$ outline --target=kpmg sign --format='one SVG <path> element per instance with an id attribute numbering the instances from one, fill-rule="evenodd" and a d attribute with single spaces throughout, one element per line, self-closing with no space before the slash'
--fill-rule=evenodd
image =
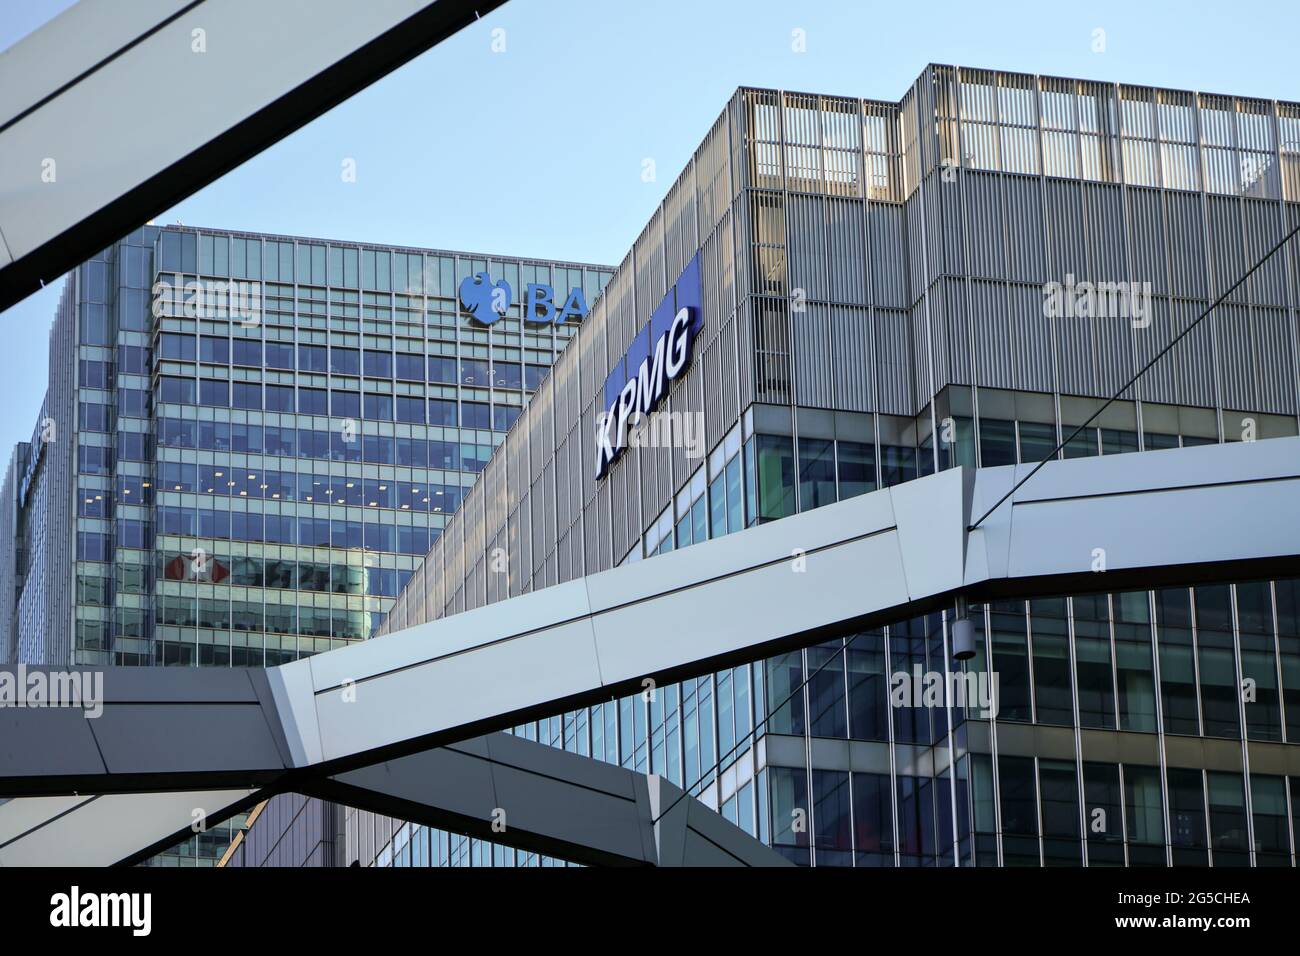
<path id="1" fill-rule="evenodd" d="M 702 325 L 702 289 L 698 253 L 688 264 L 652 315 L 648 324 L 637 333 L 623 358 L 617 362 L 605 381 L 603 394 L 605 411 L 598 417 L 596 435 L 596 479 L 602 478 L 626 447 L 629 427 L 654 410 L 667 392 L 672 382 L 683 374 L 690 363 L 693 342 Z"/>
<path id="2" fill-rule="evenodd" d="M 504 316 L 512 303 L 512 290 L 510 284 L 503 279 L 493 282 L 489 272 L 477 272 L 461 281 L 459 288 L 459 300 L 464 311 L 484 325 L 491 325 Z M 583 292 L 580 287 L 571 288 L 562 306 L 556 306 L 554 288 L 548 284 L 530 283 L 526 287 L 523 315 L 524 321 L 535 324 L 560 323 L 572 318 L 584 319 L 588 311 Z"/>

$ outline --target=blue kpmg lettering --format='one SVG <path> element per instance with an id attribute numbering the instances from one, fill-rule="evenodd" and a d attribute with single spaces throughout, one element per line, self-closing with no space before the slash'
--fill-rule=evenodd
<path id="1" fill-rule="evenodd" d="M 602 479 L 626 446 L 628 425 L 655 410 L 673 382 L 683 374 L 691 361 L 693 342 L 702 325 L 702 289 L 697 252 L 652 314 L 649 323 L 638 332 L 624 356 L 614 366 L 604 382 L 604 412 L 596 425 L 595 478 Z"/>
<path id="2" fill-rule="evenodd" d="M 504 278 L 494 283 L 489 272 L 481 271 L 463 279 L 459 286 L 460 303 L 465 312 L 482 324 L 491 325 L 505 315 L 513 301 L 513 289 Z M 523 303 L 523 320 L 534 324 L 561 323 L 573 318 L 581 320 L 587 316 L 588 310 L 583 291 L 580 287 L 572 287 L 563 303 L 556 305 L 554 287 L 541 283 L 529 283 L 526 287 Z"/>

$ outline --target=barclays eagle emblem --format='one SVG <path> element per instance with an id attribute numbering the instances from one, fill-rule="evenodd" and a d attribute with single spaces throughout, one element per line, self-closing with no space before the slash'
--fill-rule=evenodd
<path id="1" fill-rule="evenodd" d="M 505 314 L 512 301 L 512 291 L 509 283 L 503 279 L 493 283 L 489 272 L 477 272 L 461 281 L 459 288 L 459 299 L 464 310 L 482 324 L 489 325 L 495 322 Z"/>

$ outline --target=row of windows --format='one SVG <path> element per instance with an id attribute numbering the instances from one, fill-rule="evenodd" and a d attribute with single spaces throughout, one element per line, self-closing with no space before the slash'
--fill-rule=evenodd
<path id="1" fill-rule="evenodd" d="M 482 470 L 493 450 L 490 445 L 372 436 L 361 436 L 348 441 L 343 435 L 309 430 L 287 429 L 287 438 L 267 441 L 266 454 L 290 457 L 297 446 L 299 458 L 404 466 L 476 473 Z M 160 483 L 164 490 L 191 491 L 204 487 L 192 463 L 163 461 L 159 463 Z M 78 449 L 78 469 L 81 474 L 108 476 L 113 472 L 113 450 L 108 447 L 82 444 Z M 120 443 L 119 458 L 126 461 L 149 461 L 146 436 L 137 436 L 138 440 Z M 246 489 L 251 497 L 261 497 L 255 485 Z M 132 502 L 147 501 L 147 494 L 139 494 Z M 148 479 L 143 479 L 140 491 L 145 492 L 149 486 Z M 219 448 L 218 451 L 244 451 L 239 448 Z M 249 455 L 262 452 L 249 450 Z"/>
<path id="2" fill-rule="evenodd" d="M 354 478 L 265 470 L 252 471 L 241 467 L 165 463 L 161 470 L 164 492 L 196 492 L 218 496 L 266 500 L 294 501 L 375 508 L 387 508 L 420 513 L 449 514 L 455 511 L 467 489 L 460 485 L 388 478 Z M 82 517 L 107 518 L 112 516 L 113 492 L 84 487 L 79 490 L 78 514 Z M 124 504 L 148 506 L 153 500 L 152 482 L 138 477 L 121 476 L 118 480 L 117 502 Z"/>
<path id="3" fill-rule="evenodd" d="M 339 418 L 477 428 L 507 431 L 520 414 L 521 406 L 466 401 L 459 404 L 453 399 L 427 399 L 416 396 L 396 396 L 337 389 L 330 390 L 300 386 L 295 390 L 294 386 L 204 379 L 193 379 L 164 376 L 159 379 L 156 401 L 165 403 L 334 416 Z"/>
<path id="4" fill-rule="evenodd" d="M 215 630 L 255 631 L 309 637 L 333 637 L 348 640 L 361 640 L 369 635 L 369 616 L 364 610 L 335 607 L 317 607 L 306 605 L 279 604 L 170 595 L 158 595 L 155 601 L 154 623 L 161 626 Z M 122 636 L 144 637 L 148 635 L 141 633 Z"/>
<path id="5" fill-rule="evenodd" d="M 1111 595 L 1077 596 L 1068 600 L 1054 599 L 992 604 L 985 623 L 976 614 L 976 624 L 988 626 L 988 652 L 981 649 L 970 667 L 979 671 L 990 658 L 1000 682 L 999 718 L 1071 726 L 1076 698 L 1080 727 L 1155 732 L 1158 709 L 1165 733 L 1241 739 L 1262 740 L 1300 741 L 1300 579 L 1273 582 L 1248 582 Z"/>
<path id="6" fill-rule="evenodd" d="M 188 273 L 308 284 L 453 296 L 457 282 L 474 272 L 489 269 L 488 259 L 311 243 L 286 239 L 190 233 L 162 230 L 155 244 L 156 271 Z M 555 285 L 560 288 L 583 287 L 591 300 L 611 277 L 609 272 L 568 266 L 494 260 L 491 265 L 495 274 L 502 274 L 515 289 L 532 282 Z"/>
<path id="7" fill-rule="evenodd" d="M 306 344 L 297 344 L 208 336 L 163 332 L 157 353 L 161 359 L 314 373 L 440 384 L 534 390 L 549 370 L 547 366 L 509 361 L 412 354 Z M 126 373 L 147 374 L 147 350 L 142 347 L 119 346 L 119 370 Z M 108 374 L 101 368 L 93 373 L 100 377 Z"/>
<path id="8" fill-rule="evenodd" d="M 492 447 L 478 443 L 354 433 L 342 422 L 332 431 L 284 426 L 158 418 L 156 428 L 160 447 L 347 461 L 479 472 L 491 453 Z"/>
<path id="9" fill-rule="evenodd" d="M 382 597 L 395 597 L 413 572 L 406 569 L 336 564 L 320 561 L 183 552 L 169 551 L 156 553 L 154 568 L 139 564 L 133 573 L 134 579 L 127 588 L 120 579 L 121 564 L 115 570 L 115 579 L 84 572 L 77 575 L 77 604 L 106 607 L 112 600 L 111 584 L 116 584 L 118 592 L 151 593 L 154 582 L 171 581 L 236 587 Z"/>
<path id="10" fill-rule="evenodd" d="M 319 547 L 424 556 L 441 533 L 441 529 L 414 525 L 396 525 L 386 521 L 367 521 L 243 512 L 228 512 L 176 507 L 160 507 L 157 511 L 157 534 L 307 547 Z M 118 547 L 142 550 L 152 547 L 154 527 L 148 522 L 137 519 L 117 519 L 113 536 L 103 532 L 86 530 L 77 532 L 77 560 L 104 562 L 113 560 L 113 550 Z"/>
<path id="11" fill-rule="evenodd" d="M 77 621 L 77 646 L 79 655 L 89 662 L 125 666 L 150 666 L 272 667 L 355 643 L 354 638 L 252 632 L 239 630 L 212 630 L 184 629 L 160 624 L 155 629 L 151 618 L 140 626 L 124 626 L 123 631 L 139 631 L 140 636 L 126 633 L 114 634 L 107 621 Z M 376 615 L 371 615 L 369 634 L 378 623 Z M 224 849 L 224 845 L 217 851 L 217 859 Z"/>
<path id="12" fill-rule="evenodd" d="M 997 720 L 1153 733 L 1163 724 L 1165 734 L 1242 738 L 1263 741 L 1300 741 L 1300 579 L 1137 592 L 999 602 L 971 611 L 982 641 L 966 673 L 997 675 L 996 712 Z M 940 616 L 931 615 L 891 626 L 886 633 L 870 632 L 769 659 L 767 681 L 774 699 L 782 700 L 808 679 L 806 694 L 777 709 L 768 722 L 771 732 L 888 741 L 890 676 L 914 671 L 946 673 L 948 668 Z M 929 745 L 940 742 L 948 732 L 946 709 L 905 704 L 893 707 L 893 734 L 896 741 Z M 965 712 L 973 717 L 980 708 L 972 704 Z"/>
<path id="13" fill-rule="evenodd" d="M 1300 819 L 1300 778 L 1289 779 L 1292 817 L 1288 819 L 1288 778 L 1251 773 L 1249 782 L 1252 812 L 1248 814 L 1243 773 L 1169 767 L 1162 782 L 1159 766 L 1083 762 L 1082 787 L 1074 762 L 1001 755 L 996 762 L 996 789 L 993 760 L 987 754 L 969 757 L 976 863 L 995 866 L 999 834 L 1003 865 L 1080 865 L 1085 851 L 1089 865 L 1192 866 L 1241 866 L 1253 864 L 1260 866 L 1292 866 L 1292 828 Z"/>

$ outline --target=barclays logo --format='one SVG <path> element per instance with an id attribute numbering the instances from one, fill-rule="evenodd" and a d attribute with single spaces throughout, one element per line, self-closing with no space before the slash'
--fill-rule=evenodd
<path id="1" fill-rule="evenodd" d="M 459 286 L 459 301 L 465 312 L 482 324 L 489 326 L 504 316 L 513 302 L 513 291 L 509 283 L 503 279 L 493 282 L 490 273 L 481 271 L 463 279 Z M 562 305 L 556 306 L 554 289 L 550 285 L 538 283 L 528 283 L 523 302 L 523 320 L 534 324 L 561 323 L 573 318 L 580 320 L 586 317 L 588 310 L 581 287 L 573 287 Z"/>

